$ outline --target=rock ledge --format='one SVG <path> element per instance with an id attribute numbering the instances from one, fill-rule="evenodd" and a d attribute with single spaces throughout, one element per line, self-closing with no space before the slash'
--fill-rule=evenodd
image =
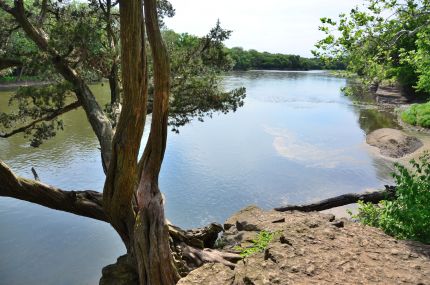
<path id="1" fill-rule="evenodd" d="M 224 250 L 228 251 L 233 249 L 235 245 L 247 246 L 260 230 L 264 230 L 278 233 L 264 252 L 254 254 L 239 262 L 233 270 L 221 264 L 207 264 L 193 271 L 186 277 L 179 281 L 179 285 L 204 284 L 224 285 L 244 284 L 430 284 L 430 245 L 426 245 L 416 242 L 395 240 L 379 230 L 346 220 L 336 220 L 334 216 L 313 212 L 314 213 L 264 211 L 254 206 L 250 206 L 240 211 L 227 220 L 224 227 L 228 228 L 223 236 Z"/>

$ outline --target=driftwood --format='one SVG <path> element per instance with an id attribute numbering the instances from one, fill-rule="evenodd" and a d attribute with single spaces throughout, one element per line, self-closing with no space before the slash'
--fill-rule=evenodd
<path id="1" fill-rule="evenodd" d="M 325 210 L 358 202 L 359 201 L 375 203 L 375 204 L 382 200 L 390 200 L 395 198 L 396 186 L 391 186 L 385 185 L 385 190 L 371 192 L 357 193 L 349 193 L 312 203 L 300 205 L 289 205 L 281 207 L 275 208 L 275 210 L 280 212 L 291 211 L 295 210 L 304 212 L 319 211 Z"/>

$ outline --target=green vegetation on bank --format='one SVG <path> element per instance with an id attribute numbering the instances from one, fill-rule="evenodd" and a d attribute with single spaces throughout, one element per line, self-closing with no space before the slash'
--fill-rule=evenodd
<path id="1" fill-rule="evenodd" d="M 39 81 L 42 79 L 36 76 L 15 76 L 11 75 L 1 76 L 0 74 L 0 84 L 5 84 L 18 82 L 27 81 Z"/>
<path id="2" fill-rule="evenodd" d="M 236 246 L 234 249 L 240 252 L 241 257 L 247 257 L 255 253 L 262 252 L 266 249 L 269 244 L 276 236 L 277 235 L 281 233 L 277 232 L 272 232 L 264 230 L 262 230 L 257 234 L 255 238 L 251 241 L 252 245 L 248 247 L 244 247 Z"/>
<path id="3" fill-rule="evenodd" d="M 274 54 L 266 52 L 260 52 L 252 49 L 250 50 L 245 50 L 240 47 L 235 47 L 227 50 L 227 52 L 234 62 L 233 70 L 240 70 L 261 69 L 270 70 L 309 70 L 332 69 L 341 70 L 346 68 L 345 64 L 341 61 L 334 61 L 327 63 L 317 58 L 306 58 L 296 55 L 280 54 L 278 53 Z"/>
<path id="4" fill-rule="evenodd" d="M 416 126 L 420 126 L 428 128 L 430 128 L 430 103 L 425 103 L 423 104 L 414 104 L 401 113 L 401 119 L 405 122 L 412 125 Z"/>
<path id="5" fill-rule="evenodd" d="M 412 171 L 404 166 L 396 164 L 396 172 L 392 174 L 397 184 L 396 199 L 392 201 L 382 201 L 377 205 L 369 203 L 359 203 L 359 212 L 354 217 L 364 224 L 380 228 L 388 234 L 400 239 L 408 239 L 417 240 L 426 243 L 430 243 L 430 155 L 427 153 L 420 157 L 418 161 L 411 160 Z"/>

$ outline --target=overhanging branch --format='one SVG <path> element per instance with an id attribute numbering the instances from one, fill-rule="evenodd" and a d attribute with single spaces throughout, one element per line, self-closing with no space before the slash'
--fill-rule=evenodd
<path id="1" fill-rule="evenodd" d="M 65 191 L 49 185 L 37 181 L 24 178 L 15 175 L 9 167 L 4 162 L 0 161 L 0 196 L 13 198 L 37 204 L 53 209 L 71 213 L 81 216 L 87 217 L 107 222 L 108 219 L 103 209 L 102 202 L 102 194 L 98 192 L 89 190 L 83 191 Z"/>
<path id="2" fill-rule="evenodd" d="M 8 68 L 22 66 L 23 62 L 17 59 L 5 58 L 0 58 L 0 71 Z"/>

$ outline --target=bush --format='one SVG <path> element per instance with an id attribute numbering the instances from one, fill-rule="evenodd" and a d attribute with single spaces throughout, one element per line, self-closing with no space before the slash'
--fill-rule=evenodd
<path id="1" fill-rule="evenodd" d="M 271 232 L 263 230 L 259 232 L 255 238 L 251 241 L 252 245 L 248 247 L 243 247 L 237 246 L 233 248 L 238 251 L 239 251 L 241 256 L 245 258 L 255 253 L 259 252 L 263 252 L 276 235 L 280 234 L 280 232 Z"/>
<path id="2" fill-rule="evenodd" d="M 419 104 L 414 104 L 409 107 L 409 108 L 402 112 L 401 117 L 403 121 L 412 125 L 416 125 L 428 128 L 430 127 L 430 101 L 429 103 Z"/>
<path id="3" fill-rule="evenodd" d="M 418 162 L 411 160 L 410 162 L 412 169 L 410 170 L 403 166 L 398 164 L 395 165 L 396 171 L 393 175 L 397 185 L 396 195 L 396 199 L 392 201 L 382 201 L 377 205 L 360 202 L 358 214 L 352 217 L 357 219 L 364 224 L 381 228 L 386 233 L 400 239 L 410 239 L 419 241 L 430 244 L 430 155 L 427 153 L 420 157 Z"/>

